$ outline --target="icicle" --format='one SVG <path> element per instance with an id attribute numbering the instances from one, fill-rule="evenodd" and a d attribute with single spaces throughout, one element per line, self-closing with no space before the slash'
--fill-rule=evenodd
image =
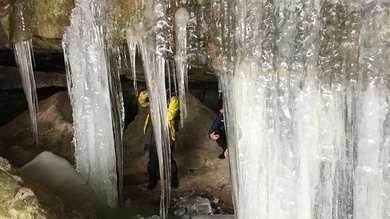
<path id="1" fill-rule="evenodd" d="M 97 194 L 103 203 L 111 207 L 117 207 L 118 200 L 116 158 L 115 151 L 113 130 L 119 130 L 121 125 L 115 121 L 116 127 L 113 127 L 112 115 L 120 112 L 119 107 L 115 113 L 111 110 L 116 107 L 111 105 L 110 94 L 110 84 L 109 80 L 110 74 L 107 61 L 107 55 L 105 51 L 105 42 L 106 30 L 105 26 L 106 2 L 103 0 L 97 1 L 76 1 L 71 17 L 71 24 L 66 30 L 63 39 L 63 48 L 67 69 L 68 87 L 73 111 L 74 129 L 74 137 L 73 142 L 75 146 L 75 154 L 77 170 L 86 179 Z M 118 141 L 121 136 L 120 130 L 116 133 Z"/>
<path id="2" fill-rule="evenodd" d="M 159 160 L 160 169 L 161 183 L 160 218 L 166 218 L 169 204 L 170 190 L 170 155 L 169 136 L 167 112 L 167 102 L 165 88 L 165 60 L 160 56 L 156 57 L 155 52 L 148 48 L 153 48 L 152 44 L 152 40 L 146 38 L 140 45 L 140 47 L 146 79 L 149 96 L 151 114 L 151 118 L 153 129 Z"/>
<path id="3" fill-rule="evenodd" d="M 135 18 L 131 20 L 131 24 L 126 30 L 126 41 L 128 46 L 130 62 L 131 64 L 131 68 L 134 90 L 135 90 L 135 94 L 137 97 L 139 92 L 138 90 L 137 81 L 136 62 L 136 58 L 137 52 L 138 50 L 138 54 L 142 56 L 141 51 L 139 47 L 142 42 L 144 36 L 151 34 L 151 31 L 148 26 L 147 22 L 137 17 L 135 17 Z M 146 7 L 144 11 L 145 14 L 148 14 L 153 13 L 151 8 L 150 8 L 149 4 L 145 6 L 143 2 L 143 8 Z M 153 16 L 151 16 L 152 20 Z M 150 15 L 146 16 L 149 17 Z"/>
<path id="4" fill-rule="evenodd" d="M 17 41 L 14 45 L 15 59 L 19 69 L 20 74 L 21 74 L 24 91 L 27 101 L 30 114 L 31 124 L 34 140 L 37 147 L 38 145 L 38 139 L 37 120 L 36 115 L 38 111 L 38 100 L 36 90 L 34 75 L 32 64 L 33 57 L 32 48 L 32 43 L 31 39 L 26 41 Z"/>
<path id="5" fill-rule="evenodd" d="M 121 49 L 118 47 L 108 48 L 108 53 L 106 57 L 107 67 L 108 72 L 112 73 L 108 75 L 109 79 L 110 96 L 112 108 L 113 128 L 115 145 L 118 181 L 118 191 L 119 203 L 123 203 L 123 143 L 124 117 L 124 103 L 123 99 L 121 83 L 120 79 L 121 61 Z"/>
<path id="6" fill-rule="evenodd" d="M 177 73 L 176 74 L 179 86 L 179 92 L 180 110 L 181 118 L 185 118 L 187 117 L 186 100 L 186 95 L 188 88 L 188 75 L 187 52 L 187 24 L 189 20 L 189 13 L 185 8 L 181 8 L 176 11 L 175 18 L 176 43 L 176 49 L 175 60 Z M 182 119 L 181 122 L 184 120 Z"/>
<path id="7" fill-rule="evenodd" d="M 16 1 L 12 4 L 14 9 L 10 20 L 11 24 L 12 32 L 11 40 L 13 44 L 15 59 L 21 75 L 24 91 L 27 101 L 30 115 L 31 123 L 31 127 L 35 144 L 38 146 L 38 139 L 37 120 L 36 115 L 38 111 L 38 101 L 36 89 L 33 69 L 33 65 L 35 65 L 32 42 L 32 33 L 34 18 L 34 3 L 30 1 Z"/>
<path id="8" fill-rule="evenodd" d="M 133 78 L 133 82 L 134 90 L 137 97 L 138 94 L 137 80 L 136 73 L 136 58 L 135 60 L 136 52 L 136 44 L 131 44 L 130 46 L 129 44 L 129 49 L 131 52 L 130 51 L 131 66 Z"/>
<path id="9" fill-rule="evenodd" d="M 173 79 L 174 89 L 176 93 L 177 96 L 178 94 L 178 85 L 176 73 L 175 63 L 174 61 L 170 61 L 171 63 L 171 65 L 170 65 L 172 69 Z M 183 123 L 181 121 L 182 125 L 181 123 L 181 127 L 183 127 Z"/>
<path id="10" fill-rule="evenodd" d="M 170 64 L 169 60 L 167 60 L 166 59 L 165 64 L 167 70 L 166 73 L 166 77 L 168 81 L 168 85 L 169 93 L 167 99 L 170 99 L 172 96 L 171 77 L 171 68 L 169 62 Z"/>

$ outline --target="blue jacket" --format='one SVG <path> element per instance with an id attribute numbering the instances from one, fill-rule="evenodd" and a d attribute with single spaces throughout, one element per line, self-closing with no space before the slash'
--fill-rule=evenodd
<path id="1" fill-rule="evenodd" d="M 215 131 L 218 130 L 220 132 L 225 132 L 224 129 L 224 119 L 222 114 L 220 113 L 218 113 L 216 118 L 215 119 L 208 132 L 208 136 L 210 137 L 210 134 Z"/>

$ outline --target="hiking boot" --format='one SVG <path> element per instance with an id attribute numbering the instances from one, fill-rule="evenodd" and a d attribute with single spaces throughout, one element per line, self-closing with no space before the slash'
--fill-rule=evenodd
<path id="1" fill-rule="evenodd" d="M 225 159 L 224 152 L 223 152 L 217 157 L 220 159 Z"/>
<path id="2" fill-rule="evenodd" d="M 147 190 L 150 191 L 151 191 L 156 187 L 157 183 L 156 181 L 150 181 L 147 187 Z"/>

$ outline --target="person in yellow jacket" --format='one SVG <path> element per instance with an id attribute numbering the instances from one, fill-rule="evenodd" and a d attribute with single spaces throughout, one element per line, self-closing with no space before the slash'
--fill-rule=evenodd
<path id="1" fill-rule="evenodd" d="M 149 183 L 147 189 L 150 191 L 154 189 L 157 184 L 158 180 L 158 172 L 159 166 L 157 150 L 156 144 L 151 121 L 150 112 L 149 108 L 144 127 L 145 138 L 144 139 L 144 151 L 149 151 L 149 159 L 148 163 L 147 170 L 149 177 Z M 170 143 L 171 151 L 173 153 L 175 139 L 176 135 L 175 125 L 175 119 L 179 114 L 179 102 L 177 97 L 173 93 L 169 100 L 167 95 L 168 105 L 167 111 L 168 115 L 168 122 L 170 139 Z M 171 153 L 171 187 L 174 188 L 178 188 L 177 166 L 176 162 L 173 158 Z M 147 91 L 141 91 L 138 98 L 138 101 L 142 107 L 149 107 L 149 95 Z M 168 88 L 167 93 L 168 95 Z"/>

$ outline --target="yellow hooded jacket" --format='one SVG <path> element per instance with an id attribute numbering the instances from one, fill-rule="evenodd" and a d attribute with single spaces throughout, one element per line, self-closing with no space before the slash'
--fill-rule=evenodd
<path id="1" fill-rule="evenodd" d="M 175 141 L 176 132 L 175 129 L 175 117 L 178 116 L 179 110 L 179 101 L 177 97 L 176 96 L 172 96 L 170 101 L 169 102 L 168 111 L 167 109 L 168 117 L 168 124 L 170 132 L 170 135 L 172 140 Z M 147 101 L 147 97 L 145 97 L 145 93 L 148 91 L 142 91 L 138 97 L 138 101 L 142 107 L 149 107 L 149 101 Z M 148 114 L 146 118 L 145 124 L 144 127 L 144 133 L 146 132 L 146 128 L 148 124 L 150 115 Z"/>

